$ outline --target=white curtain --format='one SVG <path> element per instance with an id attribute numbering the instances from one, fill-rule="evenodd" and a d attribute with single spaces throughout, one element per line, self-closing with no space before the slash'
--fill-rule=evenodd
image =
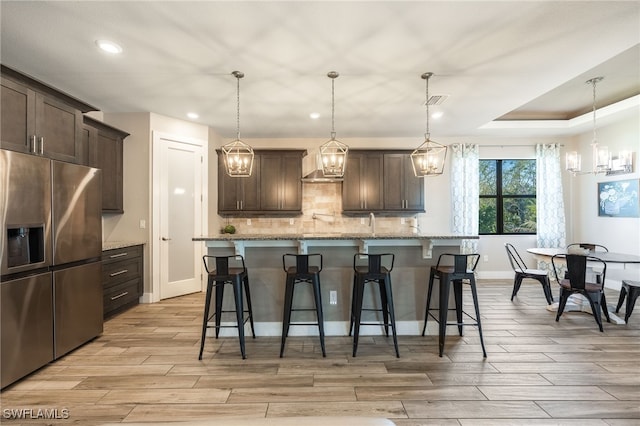
<path id="1" fill-rule="evenodd" d="M 566 247 L 566 232 L 562 180 L 561 175 L 562 171 L 560 159 L 560 150 L 559 145 L 555 144 L 544 145 L 538 144 L 536 148 L 537 174 L 537 222 L 537 247 L 545 248 L 552 247 Z"/>
<path id="2" fill-rule="evenodd" d="M 451 190 L 452 230 L 454 234 L 472 236 L 477 236 L 479 231 L 479 150 L 476 144 L 456 144 L 451 146 L 452 153 L 451 170 Z M 477 253 L 478 240 L 462 240 L 461 253 Z"/>

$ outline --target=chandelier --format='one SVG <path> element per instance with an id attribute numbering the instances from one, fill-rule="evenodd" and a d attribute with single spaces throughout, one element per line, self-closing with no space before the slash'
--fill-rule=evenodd
<path id="1" fill-rule="evenodd" d="M 346 144 L 342 143 L 335 139 L 335 123 L 334 119 L 335 113 L 335 80 L 339 75 L 336 71 L 331 71 L 326 75 L 331 78 L 332 86 L 331 121 L 331 139 L 320 147 L 320 166 L 325 177 L 343 177 L 345 171 L 348 148 Z"/>
<path id="2" fill-rule="evenodd" d="M 425 72 L 420 77 L 426 81 L 426 98 L 425 102 L 426 108 L 426 124 L 425 139 L 423 143 L 410 154 L 411 159 L 415 176 L 419 177 L 441 175 L 444 170 L 444 165 L 446 157 L 447 147 L 430 139 L 430 134 L 429 121 L 430 117 L 429 112 L 429 80 L 434 74 L 430 72 Z"/>
<path id="3" fill-rule="evenodd" d="M 603 146 L 598 143 L 596 131 L 596 85 L 605 78 L 603 77 L 596 77 L 586 81 L 585 83 L 592 85 L 592 100 L 593 136 L 591 145 L 593 162 L 592 171 L 582 172 L 581 163 L 581 155 L 576 151 L 567 152 L 565 159 L 565 168 L 574 175 L 581 174 L 598 174 L 602 173 L 606 175 L 624 173 L 630 173 L 632 170 L 632 153 L 628 151 L 624 151 L 614 158 L 611 154 L 607 146 Z"/>
<path id="4" fill-rule="evenodd" d="M 227 174 L 232 177 L 250 177 L 252 173 L 254 157 L 253 149 L 247 144 L 240 140 L 240 79 L 244 77 L 244 73 L 237 71 L 233 71 L 232 74 L 237 80 L 237 131 L 235 140 L 222 146 L 222 150 L 224 157 L 224 161 Z"/>

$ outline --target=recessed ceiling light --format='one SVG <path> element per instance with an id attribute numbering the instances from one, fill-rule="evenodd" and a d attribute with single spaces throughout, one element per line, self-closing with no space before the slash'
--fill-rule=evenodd
<path id="1" fill-rule="evenodd" d="M 188 114 L 187 112 L 187 117 L 191 119 L 195 119 L 199 118 L 199 115 L 198 114 L 193 112 L 189 112 Z"/>
<path id="2" fill-rule="evenodd" d="M 313 112 L 309 114 L 309 117 L 312 119 L 318 119 L 320 116 L 320 114 L 316 112 Z"/>
<path id="3" fill-rule="evenodd" d="M 434 119 L 438 119 L 443 117 L 444 113 L 441 111 L 436 111 L 430 116 Z"/>
<path id="4" fill-rule="evenodd" d="M 96 45 L 102 50 L 108 53 L 113 54 L 118 54 L 122 52 L 123 51 L 122 47 L 115 43 L 107 40 L 96 40 Z"/>

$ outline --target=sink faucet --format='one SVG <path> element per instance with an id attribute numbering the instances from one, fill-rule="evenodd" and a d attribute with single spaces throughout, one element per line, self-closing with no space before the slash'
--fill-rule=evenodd
<path id="1" fill-rule="evenodd" d="M 371 228 L 372 234 L 375 234 L 375 216 L 373 212 L 372 211 L 369 215 L 369 225 Z"/>

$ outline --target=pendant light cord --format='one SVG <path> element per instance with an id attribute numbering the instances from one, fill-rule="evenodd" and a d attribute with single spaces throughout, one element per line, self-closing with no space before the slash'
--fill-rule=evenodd
<path id="1" fill-rule="evenodd" d="M 592 108 L 593 116 L 593 138 L 592 142 L 593 144 L 597 143 L 596 130 L 596 88 L 597 78 L 596 80 L 595 78 L 591 80 L 592 84 L 593 92 L 593 104 Z"/>
<path id="2" fill-rule="evenodd" d="M 236 76 L 237 80 L 237 140 L 240 140 L 240 78 L 237 74 Z"/>
<path id="3" fill-rule="evenodd" d="M 429 80 L 431 76 L 432 75 L 428 74 L 425 79 L 426 83 L 426 94 L 425 98 L 426 112 L 426 121 L 425 140 L 428 140 L 430 136 L 430 126 L 429 105 Z"/>

